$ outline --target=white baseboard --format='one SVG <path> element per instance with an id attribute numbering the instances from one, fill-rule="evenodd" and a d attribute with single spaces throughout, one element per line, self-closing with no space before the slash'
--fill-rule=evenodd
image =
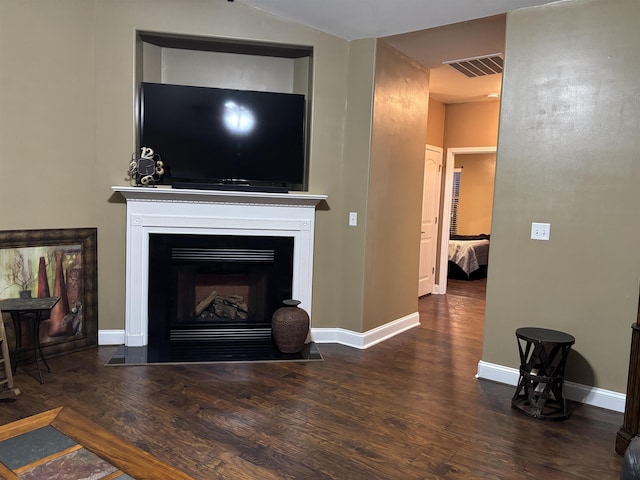
<path id="1" fill-rule="evenodd" d="M 396 335 L 419 325 L 419 313 L 416 312 L 378 327 L 363 333 L 348 330 L 339 328 L 312 328 L 311 333 L 312 339 L 317 343 L 339 343 L 348 346 L 360 349 L 365 349 L 390 338 Z"/>
<path id="2" fill-rule="evenodd" d="M 419 325 L 419 312 L 414 313 L 363 333 L 356 332 L 339 328 L 311 328 L 311 338 L 317 343 L 340 343 L 354 348 L 365 349 L 390 338 L 400 333 Z M 121 345 L 125 343 L 125 330 L 100 330 L 98 333 L 98 345 Z"/>
<path id="3" fill-rule="evenodd" d="M 124 329 L 120 330 L 98 330 L 98 345 L 121 345 L 125 343 L 125 330 Z"/>
<path id="4" fill-rule="evenodd" d="M 569 400 L 611 410 L 618 412 L 624 412 L 626 398 L 625 394 L 571 382 L 565 380 L 565 397 Z M 519 379 L 519 369 L 504 366 L 481 361 L 479 361 L 476 378 L 489 380 L 509 385 L 516 386 Z"/>

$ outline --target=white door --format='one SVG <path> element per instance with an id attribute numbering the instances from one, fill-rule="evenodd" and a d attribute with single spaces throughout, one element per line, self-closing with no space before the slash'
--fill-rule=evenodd
<path id="1" fill-rule="evenodd" d="M 442 148 L 427 145 L 425 151 L 424 179 L 423 190 L 422 213 L 420 249 L 419 284 L 418 291 L 420 296 L 432 293 L 434 286 L 437 248 L 438 228 L 438 217 L 442 164 Z"/>

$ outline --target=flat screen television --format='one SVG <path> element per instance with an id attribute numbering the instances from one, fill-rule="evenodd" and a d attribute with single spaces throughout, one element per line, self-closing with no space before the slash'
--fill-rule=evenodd
<path id="1" fill-rule="evenodd" d="M 305 96 L 297 94 L 239 90 L 142 82 L 141 86 L 139 134 L 140 147 L 151 147 L 160 157 L 166 168 L 164 183 L 172 184 L 174 188 L 212 188 L 272 191 L 303 190 L 306 186 L 305 109 Z"/>

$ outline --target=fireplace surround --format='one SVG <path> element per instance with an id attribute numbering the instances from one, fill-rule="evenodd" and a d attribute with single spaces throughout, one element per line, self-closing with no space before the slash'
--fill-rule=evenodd
<path id="1" fill-rule="evenodd" d="M 149 303 L 150 237 L 156 235 L 170 236 L 175 235 L 204 237 L 213 236 L 220 238 L 238 237 L 250 241 L 260 237 L 290 239 L 293 243 L 291 265 L 291 297 L 301 301 L 300 307 L 306 310 L 312 319 L 311 304 L 313 272 L 313 260 L 315 209 L 319 202 L 326 200 L 326 195 L 316 195 L 304 193 L 276 193 L 227 191 L 115 186 L 111 189 L 125 197 L 127 206 L 126 251 L 125 344 L 131 347 L 148 346 L 150 315 Z"/>

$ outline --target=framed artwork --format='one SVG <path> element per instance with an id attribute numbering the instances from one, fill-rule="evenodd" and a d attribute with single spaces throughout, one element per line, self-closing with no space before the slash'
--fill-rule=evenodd
<path id="1" fill-rule="evenodd" d="M 98 334 L 97 309 L 97 228 L 81 228 L 77 229 L 57 229 L 0 231 L 0 299 L 11 298 L 35 298 L 60 297 L 59 301 L 41 320 L 39 331 L 40 344 L 44 355 L 49 357 L 96 346 Z M 26 358 L 32 357 L 34 333 L 27 328 L 33 322 L 22 322 L 22 348 Z M 9 313 L 3 313 L 10 349 L 16 345 L 14 324 Z"/>

